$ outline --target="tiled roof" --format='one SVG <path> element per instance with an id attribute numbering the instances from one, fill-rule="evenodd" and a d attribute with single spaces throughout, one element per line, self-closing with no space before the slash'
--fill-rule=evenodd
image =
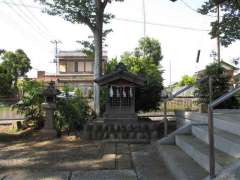
<path id="1" fill-rule="evenodd" d="M 87 57 L 86 54 L 85 54 L 80 50 L 76 50 L 74 51 L 59 51 L 58 56 L 59 58 L 64 57 L 85 57 L 86 58 Z M 103 56 L 106 57 L 107 57 L 107 52 L 105 51 L 103 51 Z"/>
<path id="2" fill-rule="evenodd" d="M 76 51 L 61 51 L 58 53 L 58 57 L 66 57 L 79 56 L 77 57 L 81 56 L 79 57 L 85 57 L 86 55 L 82 52 L 78 50 Z"/>

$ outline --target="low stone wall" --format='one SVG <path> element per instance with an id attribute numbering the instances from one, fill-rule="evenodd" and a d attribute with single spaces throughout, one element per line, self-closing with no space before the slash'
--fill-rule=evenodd
<path id="1" fill-rule="evenodd" d="M 146 122 L 124 123 L 110 123 L 98 122 L 94 122 L 92 123 L 88 123 L 85 127 L 84 134 L 85 132 L 85 138 L 95 140 L 99 140 L 120 141 L 132 141 L 130 142 L 137 141 L 141 142 L 145 141 L 149 141 L 154 139 L 158 139 L 161 135 L 161 129 L 163 128 L 163 124 L 159 122 Z"/>

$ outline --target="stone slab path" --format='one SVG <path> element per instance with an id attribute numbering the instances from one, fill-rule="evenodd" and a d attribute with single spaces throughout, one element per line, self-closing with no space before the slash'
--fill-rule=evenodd
<path id="1" fill-rule="evenodd" d="M 100 141 L 87 141 L 71 136 L 60 139 L 48 140 L 43 140 L 33 136 L 33 138 L 9 142 L 0 142 L 1 146 L 0 151 L 0 180 L 26 180 L 31 179 L 72 180 L 80 179 L 78 180 L 131 180 L 150 179 L 146 177 L 149 177 L 160 180 L 165 180 L 164 173 L 166 173 L 165 169 L 158 171 L 160 161 L 156 164 L 156 155 L 149 156 L 148 152 L 152 147 L 151 145 L 141 144 L 113 143 L 103 143 Z"/>
<path id="2" fill-rule="evenodd" d="M 132 156 L 134 165 L 136 172 L 138 180 L 173 180 L 175 179 L 170 172 L 163 162 L 162 158 L 159 156 L 157 151 L 154 146 L 150 145 L 146 146 L 145 145 L 144 149 L 134 152 L 132 152 Z"/>
<path id="3" fill-rule="evenodd" d="M 85 171 L 78 171 L 70 172 L 58 171 L 52 172 L 47 171 L 41 172 L 27 171 L 21 170 L 23 171 L 17 171 L 7 175 L 6 175 L 0 178 L 3 180 L 38 180 L 42 179 L 47 180 L 137 180 L 136 173 L 132 170 L 105 170 Z"/>

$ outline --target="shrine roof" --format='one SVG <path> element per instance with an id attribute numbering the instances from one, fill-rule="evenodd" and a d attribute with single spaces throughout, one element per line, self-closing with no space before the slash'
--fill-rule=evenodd
<path id="1" fill-rule="evenodd" d="M 112 84 L 110 83 L 119 80 L 125 80 L 129 82 L 139 86 L 143 86 L 144 84 L 144 78 L 134 74 L 127 71 L 126 67 L 123 63 L 119 63 L 114 71 L 105 75 L 101 76 L 101 77 L 94 80 L 95 82 L 101 86 L 107 85 L 108 84 Z"/>

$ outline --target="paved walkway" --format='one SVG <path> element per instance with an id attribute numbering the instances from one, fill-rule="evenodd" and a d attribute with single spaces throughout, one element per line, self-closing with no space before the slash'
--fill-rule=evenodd
<path id="1" fill-rule="evenodd" d="M 28 139 L 9 142 L 0 142 L 1 146 L 0 153 L 0 180 L 11 180 L 44 179 L 63 179 L 69 180 L 73 179 L 88 180 L 138 180 L 142 179 L 151 180 L 165 179 L 166 170 L 164 169 L 158 171 L 159 162 L 157 158 L 157 154 L 144 154 L 151 151 L 152 146 L 144 144 L 105 143 L 101 143 L 100 141 L 86 141 L 69 136 L 61 139 L 47 140 L 40 140 L 37 135 L 34 135 Z"/>

